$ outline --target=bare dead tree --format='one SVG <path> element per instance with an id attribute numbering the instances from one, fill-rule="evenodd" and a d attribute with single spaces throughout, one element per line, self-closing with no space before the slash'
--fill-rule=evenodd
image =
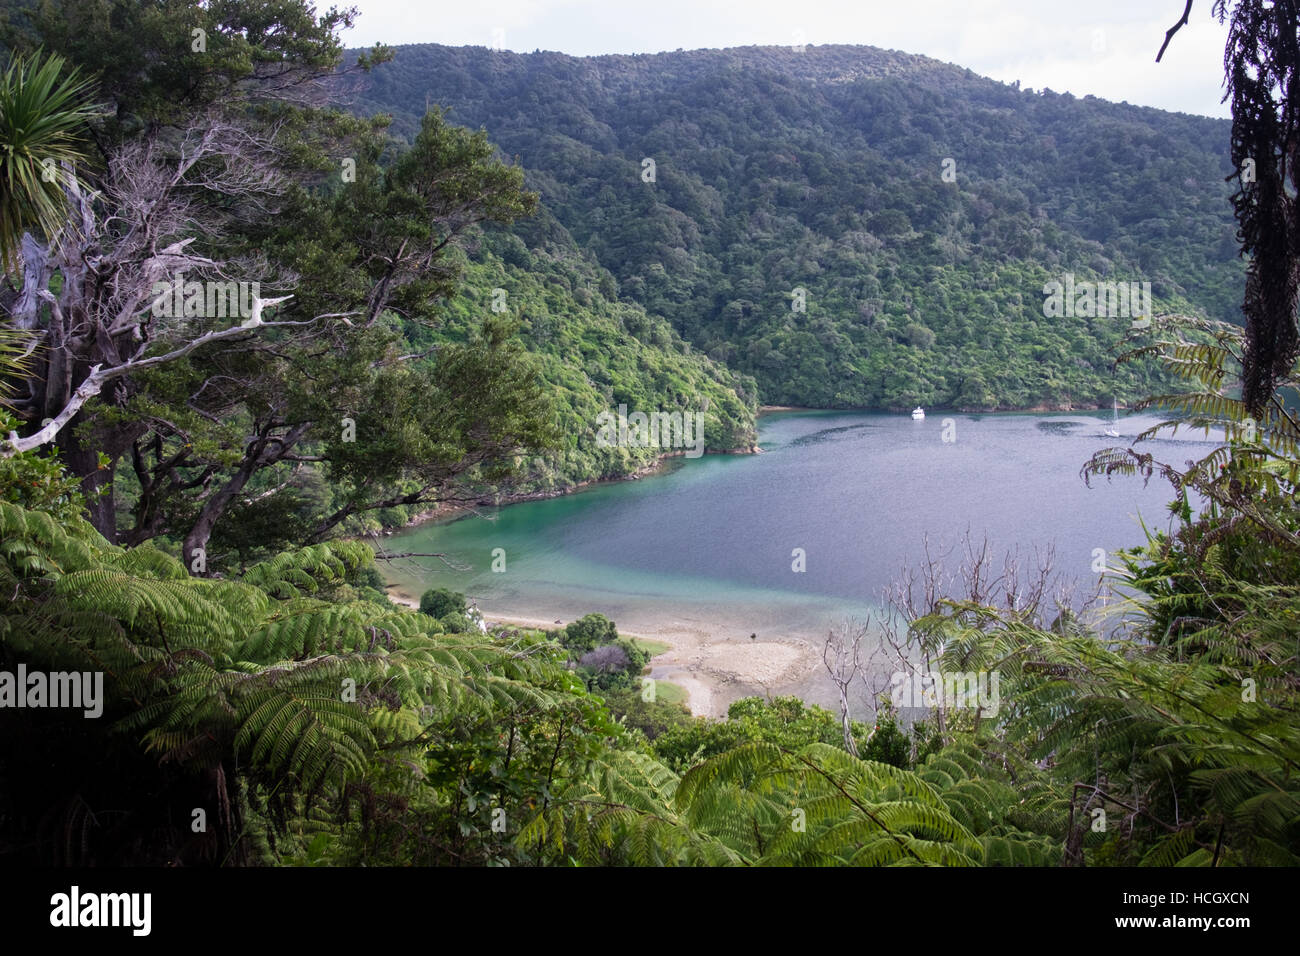
<path id="1" fill-rule="evenodd" d="M 830 630 L 823 647 L 823 661 L 831 680 L 837 687 L 843 739 L 845 748 L 854 758 L 859 756 L 852 732 L 848 688 L 859 672 L 861 643 L 868 631 L 867 624 L 845 620 Z"/>
<path id="2" fill-rule="evenodd" d="M 608 644 L 596 648 L 583 655 L 578 662 L 580 666 L 586 667 L 598 674 L 610 674 L 626 669 L 628 664 L 627 654 L 620 646 Z"/>
<path id="3" fill-rule="evenodd" d="M 32 354 L 38 365 L 13 403 L 18 417 L 36 428 L 24 437 L 12 433 L 0 448 L 5 457 L 59 440 L 66 465 L 83 479 L 95 525 L 111 538 L 114 534 L 112 504 L 95 493 L 112 478 L 113 466 L 147 426 L 75 429 L 86 418 L 85 405 L 94 397 L 119 405 L 131 394 L 133 375 L 179 360 L 212 343 L 256 337 L 260 328 L 288 324 L 281 320 L 267 321 L 261 310 L 287 300 L 254 298 L 253 314 L 231 323 L 225 316 L 165 315 L 158 289 L 186 278 L 290 285 L 296 277 L 274 274 L 254 257 L 216 259 L 200 253 L 197 247 L 219 248 L 229 217 L 268 213 L 287 185 L 277 170 L 279 150 L 274 129 L 257 135 L 217 115 L 197 116 L 186 129 L 159 131 L 112 150 L 98 191 L 83 190 L 76 176 L 63 177 L 71 216 L 64 229 L 47 244 L 27 235 L 22 242 L 23 291 L 11 296 L 8 310 L 11 326 L 31 334 Z M 101 469 L 97 455 L 106 453 L 110 466 Z M 301 327 L 326 317 L 292 323 Z"/>
<path id="4" fill-rule="evenodd" d="M 942 655 L 943 645 L 936 646 L 913 632 L 914 623 L 927 616 L 938 612 L 942 601 L 955 591 L 956 575 L 944 565 L 951 561 L 956 545 L 936 554 L 927 532 L 923 537 L 922 560 L 916 565 L 905 563 L 898 576 L 885 591 L 883 602 L 886 612 L 882 622 L 884 640 L 895 654 L 902 673 L 910 677 L 918 671 L 929 674 L 934 668 L 934 661 Z M 945 714 L 941 705 L 934 716 L 941 732 L 945 730 Z"/>
<path id="5" fill-rule="evenodd" d="M 874 616 L 868 615 L 863 626 L 865 641 L 865 648 L 860 647 L 858 655 L 859 662 L 858 679 L 865 689 L 865 720 L 870 726 L 865 740 L 869 743 L 877 731 L 881 701 L 901 666 L 897 653 L 885 638 L 886 629 L 876 625 Z"/>
<path id="6" fill-rule="evenodd" d="M 906 564 L 884 595 L 885 614 L 881 622 L 882 641 L 911 683 L 920 671 L 923 688 L 930 675 L 939 670 L 949 652 L 944 628 L 917 627 L 924 618 L 944 613 L 944 607 L 968 605 L 996 611 L 1001 616 L 1038 628 L 1049 627 L 1069 615 L 1073 603 L 1086 610 L 1098 599 L 1095 594 L 1080 601 L 1072 585 L 1055 569 L 1055 547 L 1035 548 L 1030 558 L 1022 554 L 1018 546 L 1005 552 L 999 561 L 986 537 L 976 542 L 968 528 L 960 540 L 944 550 L 935 549 L 928 535 L 923 538 L 922 560 L 917 564 Z M 946 736 L 949 720 L 942 686 L 935 686 L 932 712 L 939 733 Z M 999 617 L 986 613 L 963 621 L 974 627 L 994 627 Z"/>
<path id="7" fill-rule="evenodd" d="M 417 562 L 409 560 L 415 558 L 424 558 L 428 557 L 437 558 L 448 568 L 455 571 L 465 572 L 473 570 L 471 566 L 454 561 L 444 552 L 390 552 L 381 546 L 377 535 L 370 535 L 368 538 L 375 550 L 375 561 L 401 562 L 398 566 L 410 571 L 418 571 L 423 572 L 428 570 Z"/>

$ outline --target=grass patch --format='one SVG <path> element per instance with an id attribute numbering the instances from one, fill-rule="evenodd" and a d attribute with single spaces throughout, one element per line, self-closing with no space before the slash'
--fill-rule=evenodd
<path id="1" fill-rule="evenodd" d="M 671 682 L 658 679 L 655 684 L 656 701 L 660 703 L 675 704 L 686 704 L 689 696 L 685 688 Z"/>
<path id="2" fill-rule="evenodd" d="M 641 638 L 634 638 L 633 641 L 636 645 L 649 653 L 653 657 L 665 653 L 671 649 L 671 645 L 663 642 Z"/>

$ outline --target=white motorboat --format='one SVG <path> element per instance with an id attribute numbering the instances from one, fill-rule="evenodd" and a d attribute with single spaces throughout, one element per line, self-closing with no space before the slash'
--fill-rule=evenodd
<path id="1" fill-rule="evenodd" d="M 919 406 L 913 410 L 911 414 L 912 419 L 917 420 L 921 420 L 925 418 L 925 411 Z"/>

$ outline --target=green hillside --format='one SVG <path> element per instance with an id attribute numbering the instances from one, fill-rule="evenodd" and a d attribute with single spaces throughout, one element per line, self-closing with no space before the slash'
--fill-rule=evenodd
<path id="1" fill-rule="evenodd" d="M 708 451 L 749 451 L 756 443 L 757 388 L 751 378 L 734 374 L 688 345 L 664 319 L 646 313 L 642 307 L 607 297 L 612 278 L 583 258 L 568 244 L 529 248 L 516 234 L 495 229 L 481 238 L 462 258 L 459 294 L 441 308 L 439 329 L 432 331 L 413 323 L 406 328 L 406 338 L 417 346 L 441 340 L 464 340 L 493 304 L 493 291 L 502 290 L 501 309 L 518 320 L 521 341 L 533 355 L 556 407 L 563 447 L 534 459 L 525 488 L 530 491 L 554 490 L 576 482 L 623 476 L 649 464 L 668 447 L 603 447 L 597 443 L 597 415 L 625 404 L 629 411 L 704 412 L 704 441 Z"/>
<path id="2" fill-rule="evenodd" d="M 1065 278 L 1151 283 L 1156 310 L 1188 310 L 1235 322 L 1243 271 L 1232 242 L 1227 121 L 1013 88 L 936 61 L 864 47 L 752 48 L 589 58 L 420 45 L 399 47 L 394 61 L 375 70 L 355 110 L 392 112 L 398 133 L 411 133 L 428 102 L 449 108 L 452 121 L 483 129 L 508 154 L 518 156 L 546 208 L 617 280 L 619 297 L 665 317 L 696 348 L 757 380 L 764 403 L 905 408 L 917 403 L 975 408 L 1101 404 L 1151 390 L 1151 367 L 1112 369 L 1112 347 L 1129 322 L 1122 318 L 1046 318 L 1043 285 Z M 644 182 L 648 159 L 654 159 L 654 182 Z M 794 309 L 798 289 L 805 290 L 803 312 Z"/>

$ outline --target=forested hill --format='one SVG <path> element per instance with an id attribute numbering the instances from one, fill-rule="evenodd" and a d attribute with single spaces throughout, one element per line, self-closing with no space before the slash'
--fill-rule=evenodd
<path id="1" fill-rule="evenodd" d="M 693 345 L 757 381 L 763 401 L 823 406 L 908 407 L 916 403 L 973 408 L 1109 403 L 1150 391 L 1149 368 L 1112 368 L 1111 346 L 1130 322 L 1122 318 L 1045 318 L 1043 283 L 1065 277 L 1151 282 L 1157 310 L 1190 310 L 1236 321 L 1244 267 L 1235 255 L 1229 194 L 1228 121 L 1010 87 L 938 61 L 866 47 L 750 48 L 588 58 L 416 44 L 396 48 L 396 59 L 376 70 L 353 108 L 394 114 L 396 132 L 411 133 L 428 104 L 448 108 L 452 122 L 483 128 L 506 153 L 518 156 L 551 213 L 618 280 L 617 295 L 667 319 Z M 799 288 L 806 290 L 806 312 L 793 309 Z M 646 182 L 647 159 L 654 160 L 654 182 Z"/>

